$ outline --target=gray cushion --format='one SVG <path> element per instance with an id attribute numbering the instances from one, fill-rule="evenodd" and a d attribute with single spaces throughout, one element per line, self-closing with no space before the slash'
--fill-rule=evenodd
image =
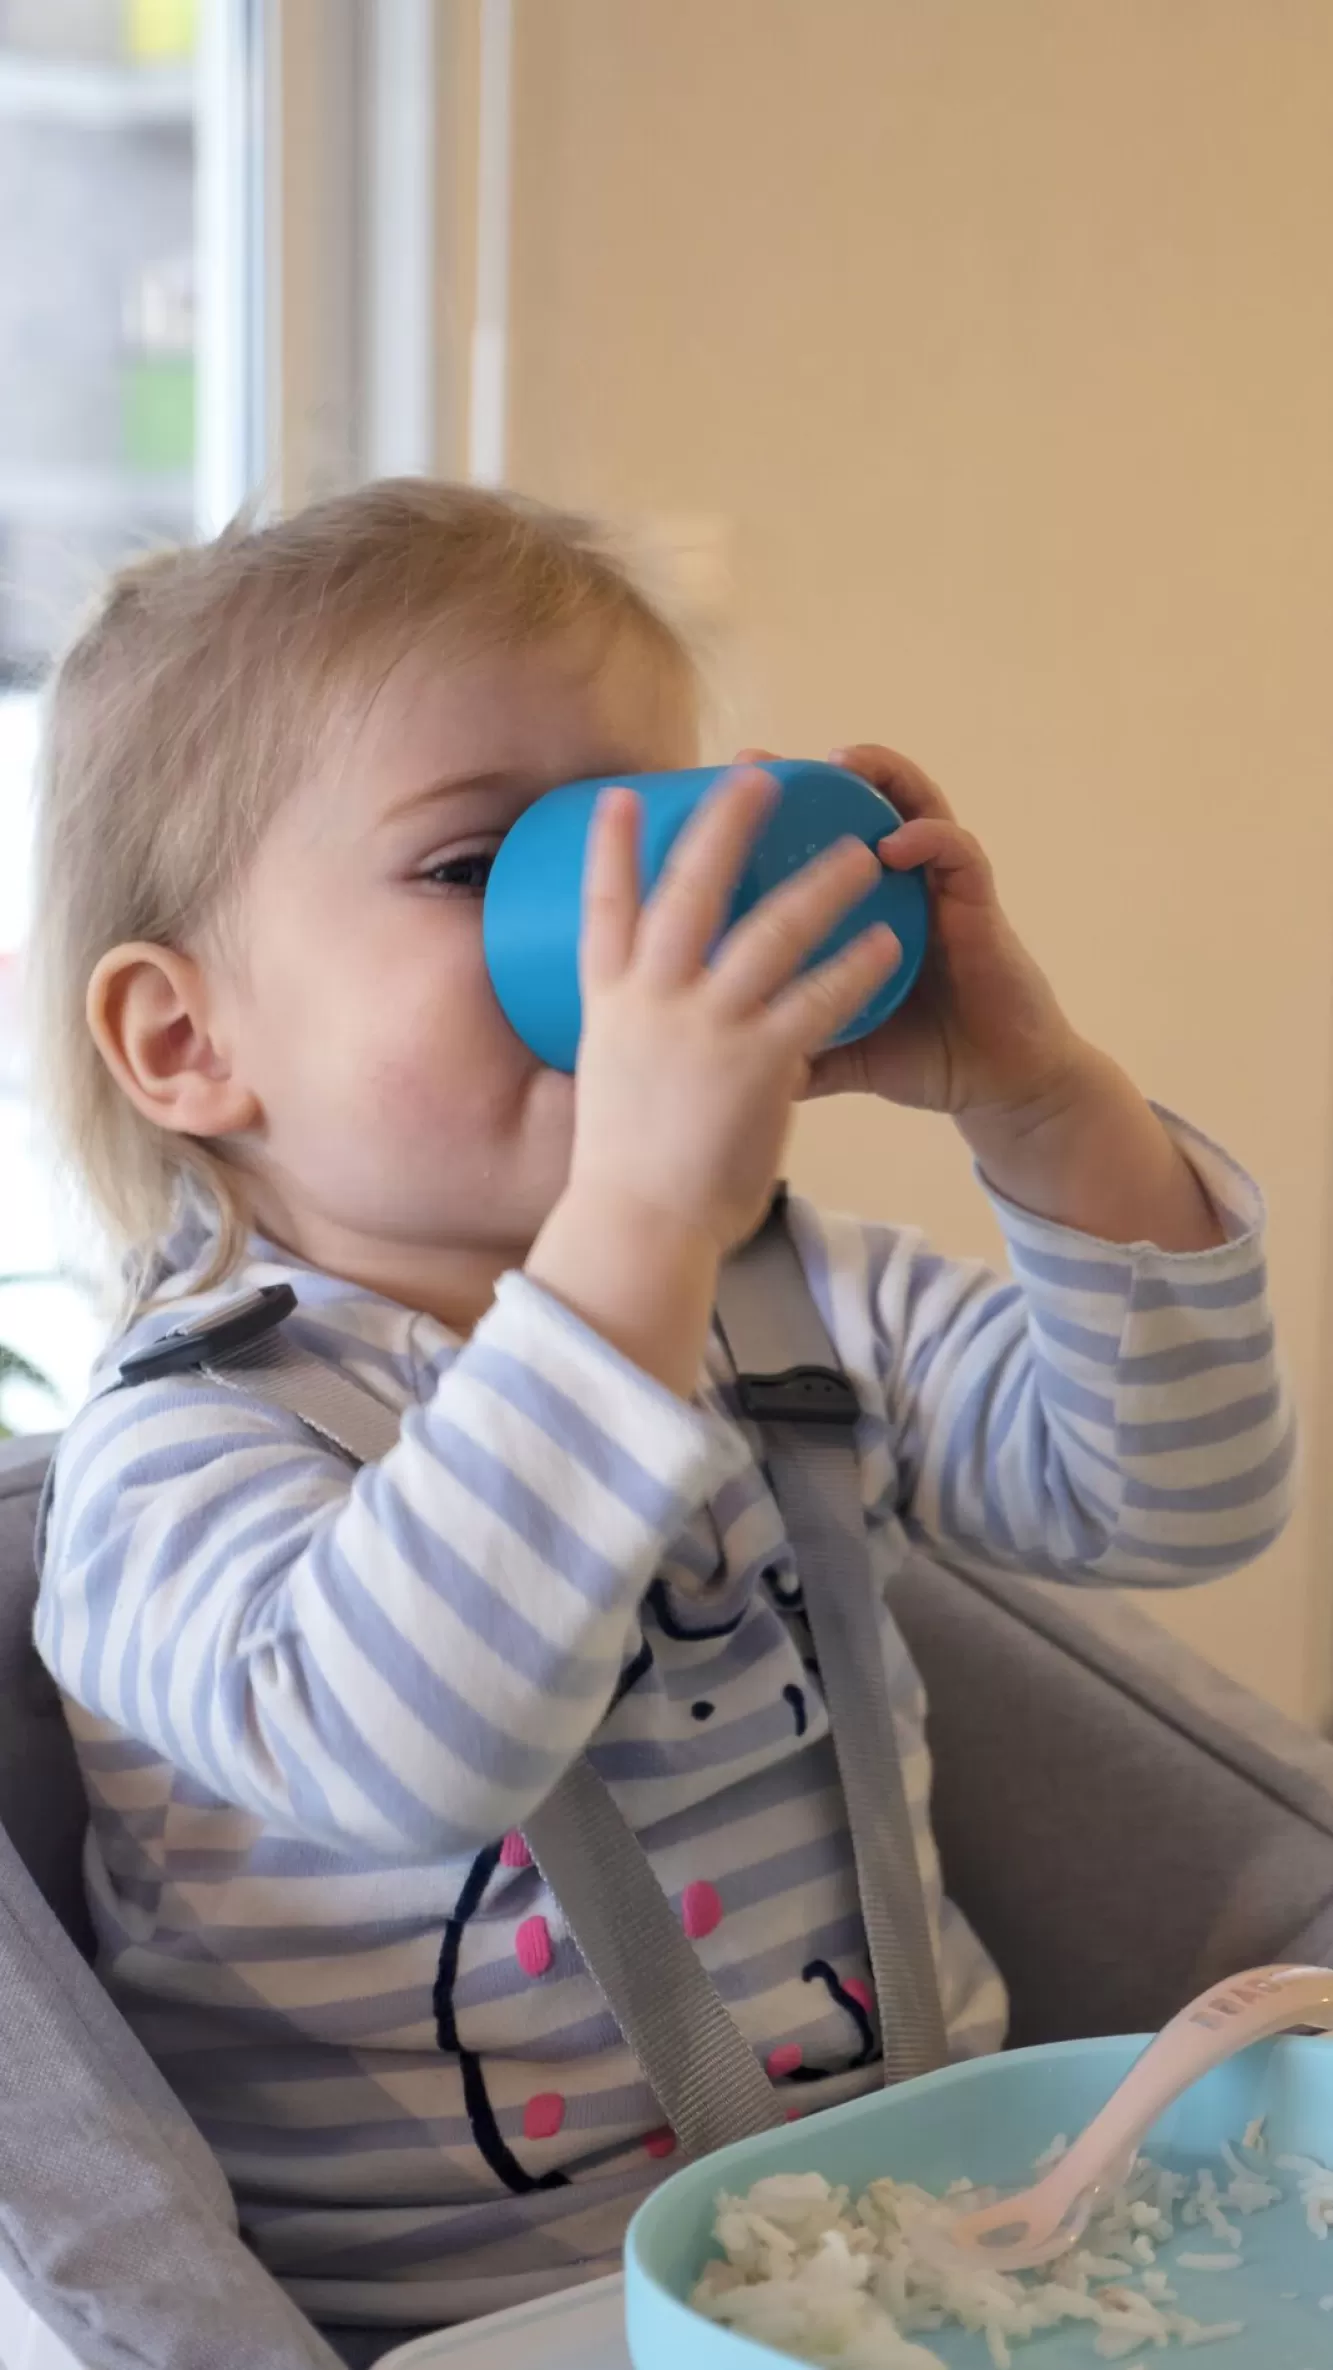
<path id="1" fill-rule="evenodd" d="M 0 2034 L 0 2269 L 88 2370 L 337 2370 L 337 2357 L 240 2240 L 227 2182 L 213 2154 L 67 1937 L 87 1952 L 91 1939 L 81 1884 L 82 1839 L 88 1823 L 82 1789 L 59 1699 L 32 1646 L 34 1525 L 49 1442 L 23 1442 L 0 1448 Z"/>
<path id="2" fill-rule="evenodd" d="M 52 1909 L 86 1955 L 93 1943 L 81 1876 L 81 1846 L 88 1819 L 85 1797 L 57 1689 L 34 1651 L 31 1634 L 36 1585 L 34 1542 L 38 1500 L 53 1439 L 31 1438 L 0 1444 L 0 1820 Z"/>
<path id="3" fill-rule="evenodd" d="M 88 2370 L 338 2370 L 331 2350 L 241 2241 L 228 2185 L 215 2157 L 48 1908 L 4 1835 L 0 1835 L 0 2269 Z"/>
<path id="4" fill-rule="evenodd" d="M 985 1938 L 1012 1988 L 1014 2043 L 1154 2028 L 1211 1980 L 1280 1957 L 1333 1964 L 1333 1748 L 1209 1668 L 1129 1603 L 1066 1589 L 918 1562 L 903 1577 L 895 1606 L 927 1687 L 936 1771 L 934 1814 L 949 1889 Z"/>

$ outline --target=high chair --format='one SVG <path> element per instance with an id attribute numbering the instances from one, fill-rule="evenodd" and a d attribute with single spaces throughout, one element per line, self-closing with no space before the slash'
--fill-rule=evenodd
<path id="1" fill-rule="evenodd" d="M 1333 1964 L 1333 1748 L 1217 1674 L 1124 1601 L 919 1559 L 900 1577 L 893 1607 L 928 1689 L 936 1770 L 934 1816 L 949 1890 L 995 1956 L 1011 1988 L 1015 2044 L 1153 2028 L 1203 1985 L 1238 1967 L 1285 1958 Z M 0 2365 L 5 2370 L 224 2370 L 335 2370 L 339 2342 L 363 2361 L 366 2332 L 318 2332 L 246 2249 L 218 2162 L 96 1980 L 81 1880 L 85 1798 L 55 1689 L 31 1645 L 36 1511 L 52 1441 L 32 1438 L 0 1448 Z M 408 2333 L 384 2332 L 386 2353 Z"/>

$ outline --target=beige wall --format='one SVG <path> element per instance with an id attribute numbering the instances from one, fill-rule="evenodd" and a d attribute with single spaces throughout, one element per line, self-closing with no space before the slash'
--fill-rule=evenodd
<path id="1" fill-rule="evenodd" d="M 936 770 L 994 852 L 1010 907 L 1085 1028 L 1261 1171 L 1272 1198 L 1277 1301 L 1312 1445 L 1303 1514 L 1262 1570 L 1166 1608 L 1173 1625 L 1291 1709 L 1324 1711 L 1333 1692 L 1333 1538 L 1323 1496 L 1331 1073 L 1333 639 L 1333 9 L 1328 0 L 518 0 L 511 477 L 530 489 L 618 510 L 715 514 L 728 522 L 735 587 L 738 733 L 802 752 L 861 735 L 896 740 Z M 949 1248 L 990 1247 L 994 1233 L 946 1125 L 844 1104 L 808 1121 L 796 1160 L 799 1179 L 833 1201 L 925 1222 Z"/>

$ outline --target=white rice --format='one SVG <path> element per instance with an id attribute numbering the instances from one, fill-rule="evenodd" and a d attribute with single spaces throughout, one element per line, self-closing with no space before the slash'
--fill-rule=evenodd
<path id="1" fill-rule="evenodd" d="M 1224 2150 L 1225 2188 L 1206 2167 L 1192 2181 L 1141 2158 L 1129 2181 L 1096 2212 L 1078 2249 L 1041 2273 L 1009 2275 L 972 2263 L 946 2267 L 920 2248 L 914 2229 L 940 2202 L 918 2186 L 886 2179 L 875 2180 L 858 2199 L 815 2174 L 771 2176 L 743 2197 L 719 2196 L 714 2231 L 722 2256 L 707 2265 L 692 2295 L 696 2310 L 760 2343 L 826 2370 L 941 2370 L 938 2356 L 919 2341 L 948 2324 L 984 2337 L 995 2370 L 1011 2370 L 1014 2347 L 1054 2327 L 1082 2322 L 1098 2360 L 1122 2364 L 1168 2345 L 1196 2348 L 1242 2333 L 1242 2322 L 1203 2323 L 1181 2309 L 1170 2279 L 1174 2270 L 1221 2273 L 1242 2265 L 1241 2232 L 1228 2214 L 1244 2219 L 1280 2203 L 1284 2194 L 1269 2168 L 1292 2175 L 1311 2230 L 1326 2240 L 1333 2225 L 1333 2173 L 1305 2157 L 1267 2158 L 1260 2125 L 1251 2125 L 1241 2150 Z M 1159 2264 L 1159 2250 L 1197 2229 L 1220 2241 L 1217 2251 L 1185 2252 Z M 994 2195 L 959 2180 L 945 2194 L 978 2207 Z M 1066 2150 L 1061 2138 L 1037 2162 L 1047 2170 Z"/>
<path id="2" fill-rule="evenodd" d="M 1288 2155 L 1277 2160 L 1277 2169 L 1291 2173 L 1296 2177 L 1299 2198 L 1305 2209 L 1308 2226 L 1316 2238 L 1326 2241 L 1333 2226 L 1333 2172 L 1306 2156 Z"/>

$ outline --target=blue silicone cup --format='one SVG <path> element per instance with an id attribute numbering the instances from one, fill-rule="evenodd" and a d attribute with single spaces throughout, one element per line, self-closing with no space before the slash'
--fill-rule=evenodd
<path id="1" fill-rule="evenodd" d="M 695 2314 L 686 2301 L 705 2262 L 716 2252 L 711 2235 L 718 2192 L 743 2193 L 769 2173 L 817 2172 L 857 2194 L 873 2179 L 886 2174 L 939 2192 L 959 2176 L 1010 2188 L 1028 2183 L 1035 2160 L 1058 2133 L 1078 2133 L 1111 2094 L 1145 2044 L 1142 2040 L 1112 2039 L 1051 2045 L 970 2062 L 746 2140 L 680 2171 L 652 2194 L 633 2219 L 625 2246 L 628 2349 L 636 2370 L 792 2370 L 792 2359 Z M 1243 2322 L 1242 2334 L 1192 2352 L 1147 2357 L 1226 2370 L 1322 2370 L 1333 2360 L 1333 2315 L 1322 2304 L 1333 2291 L 1333 2248 L 1310 2233 L 1292 2175 L 1275 2171 L 1284 2202 L 1242 2221 L 1241 2267 L 1221 2272 L 1171 2269 L 1177 2254 L 1216 2251 L 1209 2235 L 1189 2230 L 1159 2256 L 1183 2309 L 1207 2324 Z M 1288 2039 L 1247 2051 L 1202 2080 L 1175 2102 L 1145 2143 L 1145 2153 L 1170 2170 L 1192 2173 L 1207 2165 L 1226 2184 L 1219 2151 L 1262 2117 L 1273 2161 L 1290 2154 L 1333 2164 L 1333 2040 Z M 1017 2370 L 1098 2370 L 1090 2332 L 1069 2324 L 1013 2350 Z M 916 2337 L 951 2370 L 993 2370 L 985 2339 L 951 2327 Z"/>
<path id="2" fill-rule="evenodd" d="M 497 855 L 486 894 L 483 922 L 485 956 L 495 992 L 510 1025 L 542 1062 L 557 1070 L 573 1072 L 581 1029 L 578 953 L 585 849 L 598 797 L 612 782 L 625 781 L 642 798 L 642 872 L 645 895 L 657 879 L 678 835 L 698 805 L 728 769 L 711 767 L 663 773 L 586 780 L 559 787 L 532 804 L 508 833 Z M 830 764 L 782 761 L 766 767 L 780 783 L 779 803 L 754 848 L 731 908 L 731 922 L 832 842 L 852 835 L 874 847 L 902 821 L 890 802 L 858 776 Z M 874 922 L 888 922 L 903 947 L 899 967 L 837 1041 L 852 1042 L 880 1026 L 912 991 L 925 955 L 929 907 L 922 875 L 884 873 L 870 894 L 849 913 L 809 960 L 824 961 Z"/>

